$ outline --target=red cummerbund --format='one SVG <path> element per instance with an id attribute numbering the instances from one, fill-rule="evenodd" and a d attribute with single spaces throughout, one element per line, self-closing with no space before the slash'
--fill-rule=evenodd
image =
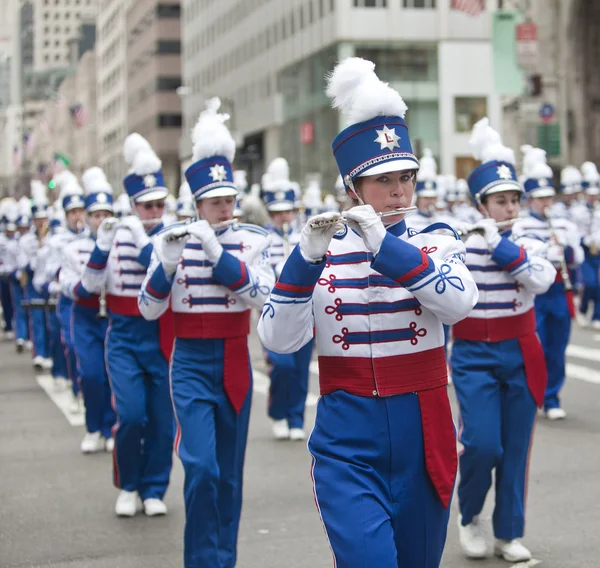
<path id="1" fill-rule="evenodd" d="M 420 352 L 386 357 L 372 358 L 337 356 L 322 356 L 318 357 L 320 389 L 321 396 L 339 390 L 360 396 L 387 396 L 427 390 L 447 385 L 448 380 L 446 359 L 444 346 Z"/>
<path id="2" fill-rule="evenodd" d="M 110 294 L 107 294 L 106 299 L 108 311 L 119 315 L 130 316 L 136 316 L 141 317 L 137 302 L 137 296 L 118 296 Z"/>
<path id="3" fill-rule="evenodd" d="M 75 304 L 94 309 L 99 309 L 99 295 L 94 295 L 89 298 L 78 298 L 75 300 Z"/>
<path id="4" fill-rule="evenodd" d="M 175 337 L 186 338 L 221 339 L 246 336 L 250 333 L 250 309 L 242 312 L 220 313 L 203 313 L 173 312 Z"/>
<path id="5" fill-rule="evenodd" d="M 500 318 L 467 318 L 456 324 L 452 328 L 452 338 L 474 341 L 494 342 L 517 338 L 536 332 L 536 320 L 534 308 L 527 312 L 519 315 Z"/>

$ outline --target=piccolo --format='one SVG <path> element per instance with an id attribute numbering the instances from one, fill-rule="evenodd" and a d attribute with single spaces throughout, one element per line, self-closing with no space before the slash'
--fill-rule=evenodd
<path id="1" fill-rule="evenodd" d="M 104 222 L 104 226 L 107 230 L 111 230 L 114 228 L 128 230 L 130 229 L 122 221 L 122 219 L 115 218 L 105 221 Z M 161 222 L 161 218 L 156 219 L 140 220 L 144 226 L 156 225 Z"/>
<path id="2" fill-rule="evenodd" d="M 171 242 L 179 240 L 186 237 L 191 234 L 186 230 L 180 232 L 168 232 L 169 230 L 167 228 L 165 237 L 164 237 L 167 242 Z M 213 230 L 224 229 L 239 222 L 237 218 L 233 218 L 233 219 L 210 225 Z M 182 227 L 181 225 L 173 228 L 172 230 Z M 191 223 L 191 221 L 185 223 L 184 226 Z"/>
<path id="3" fill-rule="evenodd" d="M 310 228 L 321 228 L 329 226 L 339 222 L 346 223 L 349 221 L 344 214 L 344 211 L 338 215 L 326 220 L 316 220 L 310 221 Z M 410 206 L 412 207 L 398 208 L 388 211 L 378 213 L 379 217 L 383 218 L 392 216 L 403 215 L 416 211 L 418 207 Z"/>
<path id="4" fill-rule="evenodd" d="M 467 236 L 471 234 L 484 234 L 484 229 L 480 227 L 472 227 L 464 231 L 460 230 L 457 231 L 460 236 Z M 509 227 L 513 225 L 518 219 L 518 218 L 508 220 L 499 222 L 495 222 L 495 227 L 498 229 L 504 229 Z"/>

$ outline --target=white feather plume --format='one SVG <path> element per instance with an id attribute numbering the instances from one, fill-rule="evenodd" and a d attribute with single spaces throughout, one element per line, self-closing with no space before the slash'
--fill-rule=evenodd
<path id="1" fill-rule="evenodd" d="M 63 186 L 60 193 L 59 198 L 61 202 L 67 197 L 76 195 L 83 196 L 84 192 L 82 188 L 79 184 L 77 180 L 70 182 Z"/>
<path id="2" fill-rule="evenodd" d="M 319 183 L 315 180 L 311 180 L 306 188 L 302 197 L 303 204 L 305 208 L 309 209 L 313 209 L 320 208 L 323 204 L 322 200 L 321 189 Z"/>
<path id="3" fill-rule="evenodd" d="M 40 181 L 35 179 L 31 181 L 30 188 L 30 192 L 33 203 L 39 206 L 43 206 L 48 205 L 48 200 L 46 194 L 46 188 L 45 184 Z"/>
<path id="4" fill-rule="evenodd" d="M 2 215 L 6 218 L 9 223 L 15 223 L 17 219 L 19 214 L 18 209 L 18 204 L 14 198 L 7 198 L 2 202 L 3 208 Z"/>
<path id="5" fill-rule="evenodd" d="M 553 174 L 552 169 L 548 166 L 546 158 L 546 152 L 540 148 L 536 148 L 530 145 L 524 145 L 520 147 L 524 155 L 523 160 L 523 176 L 527 179 L 535 179 L 552 178 Z"/>
<path id="6" fill-rule="evenodd" d="M 25 216 L 30 217 L 31 215 L 31 204 L 29 198 L 23 196 L 19 199 L 18 204 L 18 212 L 19 216 Z"/>
<path id="7" fill-rule="evenodd" d="M 153 174 L 160 170 L 162 166 L 162 162 L 154 152 L 152 149 L 144 149 L 138 151 L 136 154 L 132 164 L 131 172 L 139 176 L 144 176 L 149 174 Z"/>
<path id="8" fill-rule="evenodd" d="M 379 79 L 375 73 L 375 65 L 370 61 L 356 57 L 349 57 L 340 62 L 327 77 L 327 86 L 326 93 L 332 100 L 332 106 L 340 110 L 350 124 L 354 124 L 369 120 L 377 116 L 398 116 L 403 118 L 407 110 L 407 106 L 398 92 Z"/>
<path id="9" fill-rule="evenodd" d="M 218 113 L 221 103 L 219 98 L 215 97 L 206 101 L 206 109 L 201 113 L 197 122 L 192 131 L 192 138 L 193 150 L 192 152 L 193 160 L 196 161 L 214 156 L 225 156 L 230 162 L 234 161 L 236 145 L 230 132 L 225 123 L 229 118 L 228 114 Z"/>
<path id="10" fill-rule="evenodd" d="M 423 156 L 420 160 L 420 168 L 418 172 L 417 177 L 418 181 L 436 181 L 437 173 L 437 165 L 432 152 L 430 149 L 426 148 L 423 152 Z"/>
<path id="11" fill-rule="evenodd" d="M 132 210 L 130 198 L 127 193 L 121 193 L 117 198 L 114 205 L 115 212 L 119 211 L 120 212 L 125 215 L 130 213 Z"/>
<path id="12" fill-rule="evenodd" d="M 138 152 L 144 150 L 152 150 L 150 143 L 142 136 L 138 133 L 132 133 L 126 137 L 123 146 L 123 154 L 126 163 L 131 166 Z"/>
<path id="13" fill-rule="evenodd" d="M 338 192 L 345 192 L 345 188 L 343 180 L 341 175 L 338 175 L 335 182 L 334 189 Z"/>
<path id="14" fill-rule="evenodd" d="M 267 176 L 266 184 L 268 187 L 277 189 L 284 184 L 289 184 L 289 165 L 286 159 L 282 157 L 277 157 L 271 161 L 264 176 Z M 264 181 L 262 185 L 265 185 Z"/>
<path id="15" fill-rule="evenodd" d="M 63 170 L 54 177 L 54 182 L 55 180 L 57 186 L 61 191 L 66 185 L 74 183 L 78 183 L 75 175 L 71 171 L 67 170 Z"/>
<path id="16" fill-rule="evenodd" d="M 502 161 L 515 165 L 515 155 L 513 150 L 503 145 L 501 137 L 499 133 L 489 125 L 489 119 L 485 117 L 477 122 L 473 127 L 469 143 L 473 149 L 473 156 L 484 163 L 490 161 Z"/>
<path id="17" fill-rule="evenodd" d="M 100 167 L 91 167 L 84 171 L 81 177 L 81 179 L 86 195 L 103 192 L 103 193 L 112 194 L 112 189 L 103 171 Z"/>
<path id="18" fill-rule="evenodd" d="M 242 170 L 233 170 L 233 180 L 235 185 L 237 189 L 241 192 L 245 191 L 248 186 L 247 175 L 246 171 Z"/>
<path id="19" fill-rule="evenodd" d="M 191 189 L 188 182 L 186 181 L 179 187 L 178 200 L 180 202 L 193 202 L 193 197 Z"/>
<path id="20" fill-rule="evenodd" d="M 582 174 L 579 169 L 572 165 L 568 165 L 561 170 L 560 183 L 566 186 L 571 186 L 576 184 L 580 184 L 582 180 Z"/>
<path id="21" fill-rule="evenodd" d="M 457 194 L 462 195 L 468 194 L 469 192 L 468 182 L 464 179 L 456 179 L 456 183 L 455 187 Z"/>
<path id="22" fill-rule="evenodd" d="M 597 184 L 600 180 L 600 174 L 596 165 L 593 162 L 587 161 L 582 164 L 581 169 L 582 174 L 585 181 L 589 183 L 593 183 Z"/>

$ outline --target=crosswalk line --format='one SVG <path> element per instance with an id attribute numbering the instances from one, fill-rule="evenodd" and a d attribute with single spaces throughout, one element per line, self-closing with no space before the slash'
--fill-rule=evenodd
<path id="1" fill-rule="evenodd" d="M 574 364 L 575 363 L 566 363 L 566 374 L 568 379 L 575 379 L 594 384 L 600 384 L 600 372 L 594 370 L 586 366 Z"/>
<path id="2" fill-rule="evenodd" d="M 83 412 L 75 414 L 68 412 L 68 406 L 71 398 L 69 389 L 58 391 L 55 390 L 54 380 L 51 375 L 37 375 L 36 380 L 40 387 L 45 391 L 47 395 L 62 412 L 71 426 L 83 426 L 85 422 L 85 417 Z"/>
<path id="3" fill-rule="evenodd" d="M 567 347 L 566 353 L 568 357 L 569 356 L 596 362 L 600 362 L 600 350 L 597 348 L 592 348 L 574 344 L 572 344 Z"/>

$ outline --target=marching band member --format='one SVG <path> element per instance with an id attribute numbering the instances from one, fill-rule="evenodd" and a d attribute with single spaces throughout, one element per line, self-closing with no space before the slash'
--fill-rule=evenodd
<path id="1" fill-rule="evenodd" d="M 458 222 L 471 225 L 482 219 L 482 215 L 473 205 L 470 200 L 469 187 L 467 181 L 463 179 L 457 179 L 455 186 L 455 202 L 452 211 L 453 215 Z"/>
<path id="2" fill-rule="evenodd" d="M 236 144 L 224 123 L 229 117 L 218 113 L 220 99 L 210 99 L 193 132 L 193 164 L 184 172 L 192 190 L 200 220 L 190 224 L 180 224 L 166 230 L 155 250 L 150 269 L 139 294 L 138 307 L 146 319 L 155 320 L 172 305 L 175 331 L 175 340 L 170 372 L 172 397 L 177 425 L 176 449 L 185 470 L 184 494 L 186 513 L 184 541 L 184 564 L 186 568 L 215 567 L 232 568 L 236 563 L 237 538 L 242 501 L 243 467 L 252 394 L 251 373 L 247 342 L 252 307 L 261 309 L 274 281 L 268 258 L 269 237 L 260 227 L 232 222 L 237 190 L 233 181 L 231 167 Z"/>
<path id="3" fill-rule="evenodd" d="M 269 365 L 270 384 L 268 402 L 268 414 L 273 422 L 272 427 L 273 435 L 276 440 L 290 439 L 296 441 L 304 440 L 306 436 L 304 430 L 304 413 L 310 372 L 309 367 L 312 357 L 313 341 L 309 341 L 298 352 L 287 354 L 279 354 L 271 350 L 266 349 L 266 358 Z M 266 228 L 271 234 L 271 244 L 269 248 L 269 258 L 277 279 L 285 262 L 300 239 L 300 233 L 293 227 L 297 213 L 295 189 L 289 179 L 289 166 L 284 158 L 278 157 L 271 162 L 267 170 L 269 177 L 268 185 L 263 188 L 263 199 L 272 222 Z"/>
<path id="4" fill-rule="evenodd" d="M 47 212 L 47 203 L 37 203 L 33 212 L 28 198 L 22 198 L 19 203 L 21 216 L 20 225 L 27 228 L 20 237 L 18 242 L 19 254 L 19 268 L 21 272 L 24 297 L 27 302 L 41 300 L 42 296 L 35 288 L 33 284 L 33 278 L 36 267 L 37 253 L 45 236 L 43 228 L 47 223 L 48 219 Z M 34 309 L 30 303 L 28 318 L 30 329 L 30 336 L 33 342 L 33 366 L 38 370 L 51 368 L 52 362 L 49 358 L 49 345 L 45 313 L 44 309 Z M 29 225 L 33 216 L 33 226 Z"/>
<path id="5" fill-rule="evenodd" d="M 580 268 L 582 284 L 582 291 L 578 313 L 578 320 L 586 326 L 588 322 L 587 314 L 590 302 L 592 304 L 591 325 L 594 329 L 600 329 L 600 233 L 596 228 L 598 213 L 598 205 L 600 201 L 600 189 L 599 185 L 600 175 L 595 164 L 591 162 L 585 162 L 581 167 L 583 178 L 583 187 L 587 201 L 588 220 L 587 225 L 576 223 L 583 232 L 582 239 L 582 244 L 585 256 Z"/>
<path id="6" fill-rule="evenodd" d="M 479 517 L 495 471 L 496 488 L 494 517 L 495 553 L 510 562 L 529 561 L 531 554 L 518 539 L 523 536 L 527 469 L 537 405 L 542 407 L 547 376 L 543 352 L 536 330 L 534 295 L 546 292 L 554 281 L 557 271 L 541 254 L 545 246 L 539 240 L 526 237 L 513 239 L 510 231 L 499 232 L 498 225 L 517 218 L 523 191 L 514 168 L 514 151 L 503 146 L 498 133 L 490 127 L 488 119 L 484 118 L 474 125 L 471 141 L 475 158 L 484 162 L 471 173 L 468 182 L 473 198 L 486 218 L 476 222 L 466 242 L 468 267 L 474 276 L 479 292 L 479 301 L 467 318 L 453 326 L 452 368 L 454 385 L 460 408 L 461 426 L 459 439 L 465 448 L 460 455 L 459 509 L 459 540 L 464 553 L 468 558 L 483 558 L 489 554 Z"/>
<path id="7" fill-rule="evenodd" d="M 376 77 L 373 63 L 359 58 L 349 58 L 338 64 L 329 79 L 328 93 L 350 124 L 333 140 L 333 152 L 354 206 L 343 214 L 349 226 L 342 226 L 336 213 L 325 213 L 310 220 L 302 231 L 299 244 L 290 255 L 259 319 L 258 334 L 266 347 L 280 353 L 294 353 L 312 339 L 314 325 L 318 348 L 321 397 L 318 404 L 315 428 L 307 445 L 313 457 L 314 496 L 337 564 L 340 568 L 397 566 L 438 568 L 444 545 L 457 462 L 455 435 L 447 392 L 447 374 L 442 323 L 453 324 L 467 316 L 477 301 L 477 287 L 463 263 L 465 247 L 448 226 L 449 235 L 407 230 L 402 214 L 395 214 L 395 209 L 410 206 L 419 162 L 413 154 L 404 116 L 406 107 L 399 94 Z"/>
<path id="8" fill-rule="evenodd" d="M 572 288 L 568 268 L 580 266 L 584 256 L 577 227 L 567 219 L 549 219 L 547 215 L 553 202 L 555 191 L 552 185 L 552 169 L 546 164 L 546 151 L 526 145 L 521 148 L 524 153 L 523 169 L 525 193 L 528 199 L 529 211 L 527 216 L 520 219 L 513 227 L 513 234 L 516 239 L 523 235 L 531 234 L 549 245 L 547 258 L 557 269 L 556 280 L 546 293 L 537 295 L 535 299 L 537 330 L 544 352 L 548 374 L 548 379 L 544 401 L 544 411 L 550 420 L 564 419 L 567 413 L 560 406 L 559 393 L 565 381 L 566 348 L 568 344 L 571 327 L 571 319 L 575 313 Z"/>
<path id="9" fill-rule="evenodd" d="M 128 216 L 132 214 L 131 202 L 129 196 L 126 191 L 119 195 L 114 203 L 114 213 L 116 218 L 120 218 Z"/>
<path id="10" fill-rule="evenodd" d="M 5 339 L 14 339 L 13 322 L 13 316 L 14 314 L 10 289 L 9 276 L 10 269 L 6 266 L 7 252 L 7 248 L 9 240 L 6 227 L 8 223 L 6 215 L 6 211 L 10 198 L 4 198 L 0 203 L 0 302 L 2 310 L 3 320 L 3 330 Z M 14 233 L 12 230 L 10 239 Z"/>
<path id="11" fill-rule="evenodd" d="M 162 217 L 163 225 L 166 226 L 170 225 L 178 221 L 177 210 L 178 212 L 178 203 L 176 198 L 172 195 L 168 194 L 165 200 L 165 212 Z"/>
<path id="12" fill-rule="evenodd" d="M 14 198 L 6 198 L 2 203 L 2 212 L 4 231 L 2 262 L 0 266 L 3 288 L 5 284 L 8 289 L 8 294 L 3 290 L 2 300 L 3 304 L 3 313 L 5 320 L 5 329 L 8 329 L 9 321 L 14 331 L 17 352 L 22 352 L 28 338 L 27 320 L 25 310 L 21 307 L 22 293 L 17 275 L 18 271 L 18 235 L 17 230 L 18 206 Z M 7 306 L 6 301 L 10 302 Z"/>
<path id="13" fill-rule="evenodd" d="M 177 203 L 177 221 L 180 222 L 190 219 L 196 216 L 196 211 L 194 205 L 192 193 L 189 185 L 186 180 L 180 187 Z"/>
<path id="14" fill-rule="evenodd" d="M 168 192 L 165 186 L 160 160 L 143 137 L 135 133 L 128 136 L 124 143 L 124 156 L 131 169 L 123 184 L 132 201 L 135 214 L 123 218 L 117 223 L 115 219 L 104 219 L 98 230 L 95 247 L 86 266 L 81 284 L 90 294 L 99 294 L 105 289 L 109 323 L 106 340 L 106 362 L 117 418 L 114 430 L 114 485 L 121 490 L 114 507 L 118 516 L 133 517 L 138 510 L 138 498 L 142 499 L 145 515 L 165 515 L 168 509 L 162 500 L 167 490 L 171 470 L 174 433 L 173 412 L 169 398 L 168 369 L 172 340 L 169 331 L 169 313 L 160 321 L 145 321 L 138 308 L 137 296 L 148 269 L 157 233 L 163 228 L 162 217 Z"/>
<path id="15" fill-rule="evenodd" d="M 99 295 L 88 292 L 82 284 L 81 279 L 86 265 L 94 248 L 99 225 L 105 219 L 112 217 L 112 190 L 100 168 L 94 167 L 85 171 L 82 176 L 82 181 L 85 191 L 85 202 L 86 219 L 89 229 L 65 246 L 59 278 L 62 293 L 73 301 L 71 322 L 72 336 L 81 382 L 81 389 L 85 406 L 85 417 L 86 433 L 80 445 L 83 454 L 114 450 L 114 442 L 111 431 L 115 422 L 115 413 L 111 404 L 111 391 L 107 376 L 105 360 L 105 341 L 108 324 L 106 314 L 100 311 L 100 300 Z"/>
<path id="16" fill-rule="evenodd" d="M 409 228 L 418 232 L 424 229 L 433 223 L 437 222 L 437 216 L 435 212 L 435 206 L 438 196 L 436 179 L 437 175 L 437 166 L 431 150 L 426 148 L 420 161 L 415 192 L 416 198 L 415 204 L 418 210 L 407 218 L 406 223 Z"/>

